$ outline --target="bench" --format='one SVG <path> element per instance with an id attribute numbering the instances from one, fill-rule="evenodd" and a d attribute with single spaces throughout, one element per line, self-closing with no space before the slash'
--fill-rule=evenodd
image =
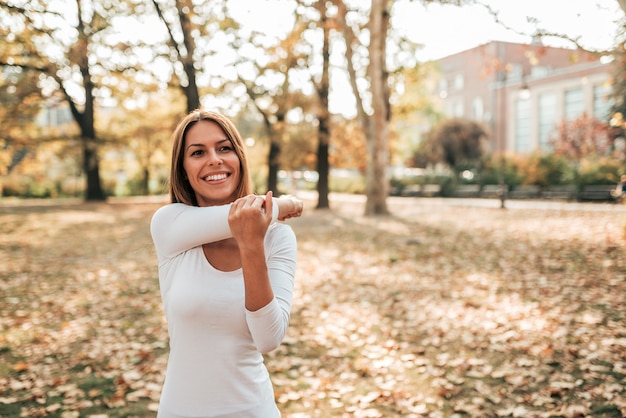
<path id="1" fill-rule="evenodd" d="M 480 194 L 481 197 L 490 198 L 499 198 L 501 194 L 500 191 L 500 185 L 496 184 L 487 184 L 482 187 Z M 505 193 L 509 190 L 508 189 L 506 185 L 504 185 L 504 189 Z"/>
<path id="2" fill-rule="evenodd" d="M 536 185 L 521 185 L 514 188 L 509 194 L 509 198 L 536 198 L 540 197 L 541 191 L 540 186 Z"/>
<path id="3" fill-rule="evenodd" d="M 422 185 L 418 184 L 411 184 L 413 185 L 408 185 L 403 188 L 400 195 L 404 197 L 433 197 L 438 195 L 441 191 L 441 186 L 438 184 L 426 184 Z"/>
<path id="4" fill-rule="evenodd" d="M 456 187 L 456 189 L 451 193 L 455 197 L 477 197 L 480 192 L 480 185 L 476 184 L 464 184 Z"/>
<path id="5" fill-rule="evenodd" d="M 422 186 L 421 195 L 427 197 L 432 197 L 437 196 L 440 194 L 441 190 L 441 185 L 437 184 L 426 184 Z"/>
<path id="6" fill-rule="evenodd" d="M 400 192 L 400 196 L 407 197 L 415 197 L 420 195 L 422 186 L 419 184 L 412 184 L 406 186 L 402 188 Z"/>
<path id="7" fill-rule="evenodd" d="M 613 201 L 614 199 L 612 192 L 615 188 L 615 186 L 610 184 L 604 185 L 595 184 L 597 185 L 588 185 L 584 186 L 582 191 L 578 194 L 578 199 L 582 201 Z"/>
<path id="8" fill-rule="evenodd" d="M 577 188 L 573 185 L 555 185 L 553 186 L 549 186 L 547 190 L 543 193 L 543 197 L 547 199 L 564 199 L 569 200 L 575 198 L 577 193 Z"/>

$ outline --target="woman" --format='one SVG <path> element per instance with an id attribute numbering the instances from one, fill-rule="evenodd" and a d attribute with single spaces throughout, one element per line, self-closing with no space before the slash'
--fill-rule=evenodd
<path id="1" fill-rule="evenodd" d="M 170 353 L 158 414 L 159 418 L 189 417 L 268 418 L 279 417 L 272 386 L 262 355 L 276 348 L 281 342 L 287 330 L 293 295 L 296 252 L 296 239 L 290 227 L 274 221 L 302 215 L 302 202 L 294 198 L 273 199 L 271 192 L 264 196 L 253 195 L 242 139 L 232 122 L 219 113 L 198 109 L 182 119 L 173 133 L 173 148 L 170 178 L 171 203 L 157 210 L 151 222 L 151 231 L 157 255 L 160 287 L 170 338 Z"/>

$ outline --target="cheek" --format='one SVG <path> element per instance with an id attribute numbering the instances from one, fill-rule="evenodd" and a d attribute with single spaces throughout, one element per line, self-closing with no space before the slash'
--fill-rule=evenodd
<path id="1" fill-rule="evenodd" d="M 192 176 L 192 174 L 195 170 L 193 162 L 188 159 L 183 160 L 182 168 L 184 173 L 187 178 L 193 177 Z"/>

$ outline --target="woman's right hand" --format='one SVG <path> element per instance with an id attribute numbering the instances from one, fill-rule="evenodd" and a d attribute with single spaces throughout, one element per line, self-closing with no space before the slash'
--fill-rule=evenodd
<path id="1" fill-rule="evenodd" d="M 295 196 L 289 195 L 283 195 L 273 201 L 278 205 L 279 210 L 278 216 L 278 220 L 282 221 L 290 218 L 302 216 L 303 206 L 303 202 Z"/>

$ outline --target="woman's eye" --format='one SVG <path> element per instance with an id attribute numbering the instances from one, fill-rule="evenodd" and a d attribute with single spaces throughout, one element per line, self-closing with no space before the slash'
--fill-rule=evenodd
<path id="1" fill-rule="evenodd" d="M 197 156 L 202 154 L 204 152 L 201 150 L 196 150 L 192 152 L 191 156 Z"/>
<path id="2" fill-rule="evenodd" d="M 228 146 L 223 146 L 219 148 L 219 151 L 222 152 L 227 152 L 232 151 L 232 147 Z"/>

